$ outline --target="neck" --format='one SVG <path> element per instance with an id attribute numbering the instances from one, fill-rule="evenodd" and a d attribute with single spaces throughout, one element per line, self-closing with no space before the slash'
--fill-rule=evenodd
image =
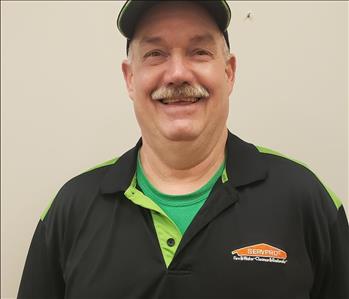
<path id="1" fill-rule="evenodd" d="M 193 192 L 208 182 L 224 161 L 225 146 L 228 132 L 225 127 L 222 132 L 209 137 L 201 135 L 197 140 L 189 142 L 180 142 L 151 140 L 151 142 L 143 137 L 143 143 L 140 152 L 140 157 L 145 174 L 150 182 L 162 193 L 171 194 L 184 194 Z"/>

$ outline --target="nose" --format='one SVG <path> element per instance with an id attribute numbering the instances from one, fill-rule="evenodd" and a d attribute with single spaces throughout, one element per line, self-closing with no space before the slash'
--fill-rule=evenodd
<path id="1" fill-rule="evenodd" d="M 179 55 L 172 55 L 168 61 L 167 65 L 166 63 L 166 68 L 164 78 L 164 84 L 167 85 L 174 85 L 178 86 L 182 85 L 186 83 L 191 85 L 192 84 L 193 84 L 194 77 L 190 64 L 183 55 L 177 54 Z"/>

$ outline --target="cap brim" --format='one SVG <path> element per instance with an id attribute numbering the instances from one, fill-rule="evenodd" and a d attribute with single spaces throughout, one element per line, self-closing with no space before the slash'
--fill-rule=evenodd
<path id="1" fill-rule="evenodd" d="M 117 26 L 121 34 L 125 36 L 126 38 L 131 39 L 134 33 L 136 25 L 140 19 L 141 15 L 147 10 L 158 3 L 160 1 L 127 1 L 122 8 L 118 16 L 117 22 Z"/>
<path id="2" fill-rule="evenodd" d="M 145 12 L 145 11 L 162 1 L 127 1 L 122 8 L 118 16 L 117 22 L 117 26 L 121 34 L 125 36 L 128 39 L 132 39 L 137 24 L 141 17 Z M 227 28 L 229 26 L 231 15 L 230 9 L 226 1 L 192 1 L 205 7 L 209 13 L 215 20 L 220 30 L 224 32 Z"/>

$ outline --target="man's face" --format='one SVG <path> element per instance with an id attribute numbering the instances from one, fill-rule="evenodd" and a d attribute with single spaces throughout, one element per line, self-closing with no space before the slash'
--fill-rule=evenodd
<path id="1" fill-rule="evenodd" d="M 130 61 L 123 61 L 123 70 L 130 98 L 133 99 L 135 112 L 143 137 L 159 138 L 174 141 L 192 141 L 204 134 L 208 137 L 225 129 L 229 106 L 229 96 L 233 88 L 235 69 L 235 57 L 228 57 L 224 50 L 224 40 L 216 24 L 207 12 L 200 6 L 192 3 L 176 2 L 166 2 L 158 5 L 150 9 L 138 24 L 131 46 Z"/>

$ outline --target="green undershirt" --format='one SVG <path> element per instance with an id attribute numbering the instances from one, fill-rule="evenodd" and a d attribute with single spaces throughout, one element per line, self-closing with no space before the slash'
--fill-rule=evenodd
<path id="1" fill-rule="evenodd" d="M 158 205 L 177 226 L 180 231 L 183 235 L 197 213 L 204 203 L 212 189 L 218 178 L 222 176 L 225 168 L 225 160 L 216 172 L 206 184 L 197 190 L 191 193 L 180 195 L 173 195 L 165 194 L 156 189 L 150 182 L 145 175 L 142 167 L 140 158 L 138 153 L 136 176 L 137 176 L 137 182 L 143 193 Z"/>

